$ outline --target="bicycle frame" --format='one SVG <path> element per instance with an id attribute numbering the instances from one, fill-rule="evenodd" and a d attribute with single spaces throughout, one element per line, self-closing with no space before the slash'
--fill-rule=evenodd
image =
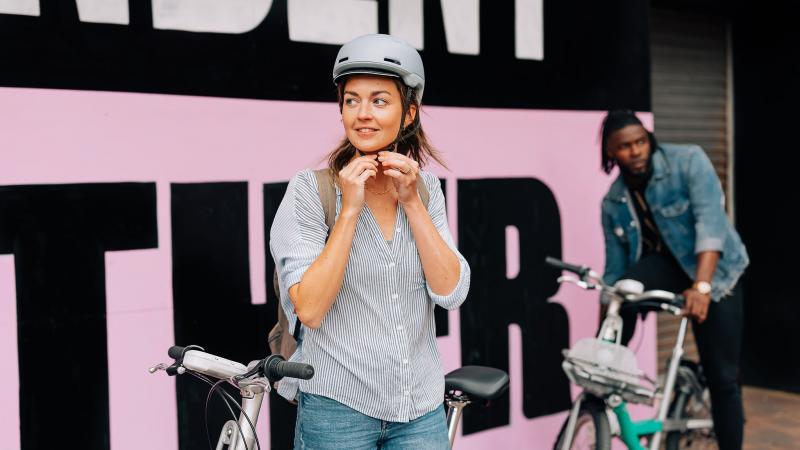
<path id="1" fill-rule="evenodd" d="M 656 417 L 640 421 L 633 421 L 627 409 L 627 404 L 618 393 L 602 397 L 608 407 L 607 414 L 613 413 L 617 420 L 620 438 L 630 450 L 647 450 L 640 442 L 641 437 L 652 435 L 649 450 L 659 450 L 663 433 L 668 431 L 694 429 L 705 429 L 713 427 L 713 422 L 709 419 L 680 420 L 668 421 L 669 407 L 674 391 L 681 359 L 684 354 L 684 346 L 688 322 L 688 318 L 682 317 L 669 365 Z M 610 302 L 606 317 L 596 338 L 612 344 L 620 345 L 622 330 L 622 321 L 619 312 L 624 299 L 614 293 L 609 297 Z M 584 390 L 576 400 L 571 408 L 565 432 L 565 437 L 561 449 L 566 450 L 572 445 L 577 420 L 582 404 L 590 394 Z M 563 276 L 559 281 L 568 280 L 587 288 L 592 286 L 584 281 L 577 281 Z M 651 400 L 658 396 L 653 391 Z"/>
<path id="2" fill-rule="evenodd" d="M 253 393 L 253 398 L 247 398 L 243 397 L 241 404 L 242 409 L 238 421 L 230 420 L 224 424 L 215 450 L 222 450 L 227 445 L 230 450 L 251 450 L 255 449 L 255 436 L 250 424 L 255 428 L 257 423 L 258 417 L 263 400 L 264 395 L 269 390 L 262 390 L 261 392 Z M 241 428 L 241 434 L 238 432 Z"/>
<path id="3" fill-rule="evenodd" d="M 451 450 L 454 446 L 454 444 L 458 426 L 463 410 L 472 402 L 466 395 L 446 395 L 446 404 L 448 405 L 447 416 L 446 421 L 447 419 L 448 436 Z"/>

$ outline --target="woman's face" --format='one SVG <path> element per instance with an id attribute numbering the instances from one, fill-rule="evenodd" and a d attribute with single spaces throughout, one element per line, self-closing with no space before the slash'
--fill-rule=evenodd
<path id="1" fill-rule="evenodd" d="M 372 75 L 355 75 L 347 78 L 343 91 L 342 120 L 346 135 L 351 144 L 364 153 L 382 151 L 393 142 L 397 136 L 400 125 L 402 112 L 402 100 L 400 91 L 392 78 Z M 406 125 L 412 122 L 417 107 L 412 104 L 406 119 Z"/>

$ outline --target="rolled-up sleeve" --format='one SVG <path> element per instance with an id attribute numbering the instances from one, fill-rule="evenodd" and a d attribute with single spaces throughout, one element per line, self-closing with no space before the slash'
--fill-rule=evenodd
<path id="1" fill-rule="evenodd" d="M 281 295 L 282 305 L 289 321 L 290 327 L 294 327 L 296 317 L 288 292 L 290 287 L 300 282 L 305 273 L 324 248 L 328 232 L 322 207 L 313 173 L 309 170 L 304 170 L 290 180 L 286 192 L 277 212 L 270 231 L 270 250 L 276 267 Z"/>
<path id="2" fill-rule="evenodd" d="M 696 254 L 707 251 L 713 251 L 722 252 L 725 243 L 727 219 L 724 207 L 724 196 L 720 181 L 711 162 L 703 150 L 697 146 L 692 146 L 689 160 L 688 175 L 689 192 L 693 211 L 695 218 L 695 229 L 696 233 L 695 250 Z"/>
<path id="3" fill-rule="evenodd" d="M 446 295 L 439 295 L 433 292 L 426 280 L 426 286 L 428 294 L 432 302 L 446 309 L 451 310 L 459 307 L 465 300 L 469 291 L 471 271 L 469 265 L 454 243 L 447 220 L 445 200 L 439 180 L 433 174 L 426 172 L 421 172 L 429 194 L 428 211 L 435 227 L 450 249 L 456 254 L 459 261 L 459 279 L 453 291 Z"/>

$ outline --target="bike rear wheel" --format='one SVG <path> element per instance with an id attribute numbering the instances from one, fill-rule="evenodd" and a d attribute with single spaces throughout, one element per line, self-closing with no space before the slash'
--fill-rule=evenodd
<path id="1" fill-rule="evenodd" d="M 699 398 L 691 392 L 678 391 L 670 410 L 670 419 L 707 419 L 711 418 L 710 399 L 707 387 Z M 718 450 L 718 445 L 713 429 L 693 429 L 695 430 L 677 431 L 668 432 L 666 440 L 666 450 Z"/>
<path id="2" fill-rule="evenodd" d="M 574 434 L 569 449 L 572 450 L 610 450 L 611 446 L 611 437 L 609 421 L 602 403 L 587 402 L 582 405 L 576 423 Z M 561 450 L 563 442 L 566 438 L 566 431 L 569 418 L 567 418 L 559 433 L 554 450 Z"/>

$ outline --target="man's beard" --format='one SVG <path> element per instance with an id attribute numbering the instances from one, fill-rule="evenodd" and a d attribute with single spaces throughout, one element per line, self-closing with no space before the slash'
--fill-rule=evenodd
<path id="1" fill-rule="evenodd" d="M 624 179 L 629 187 L 636 188 L 646 185 L 651 177 L 653 172 L 653 159 L 651 154 L 647 161 L 645 170 L 637 173 L 632 172 L 622 165 L 619 165 Z"/>

